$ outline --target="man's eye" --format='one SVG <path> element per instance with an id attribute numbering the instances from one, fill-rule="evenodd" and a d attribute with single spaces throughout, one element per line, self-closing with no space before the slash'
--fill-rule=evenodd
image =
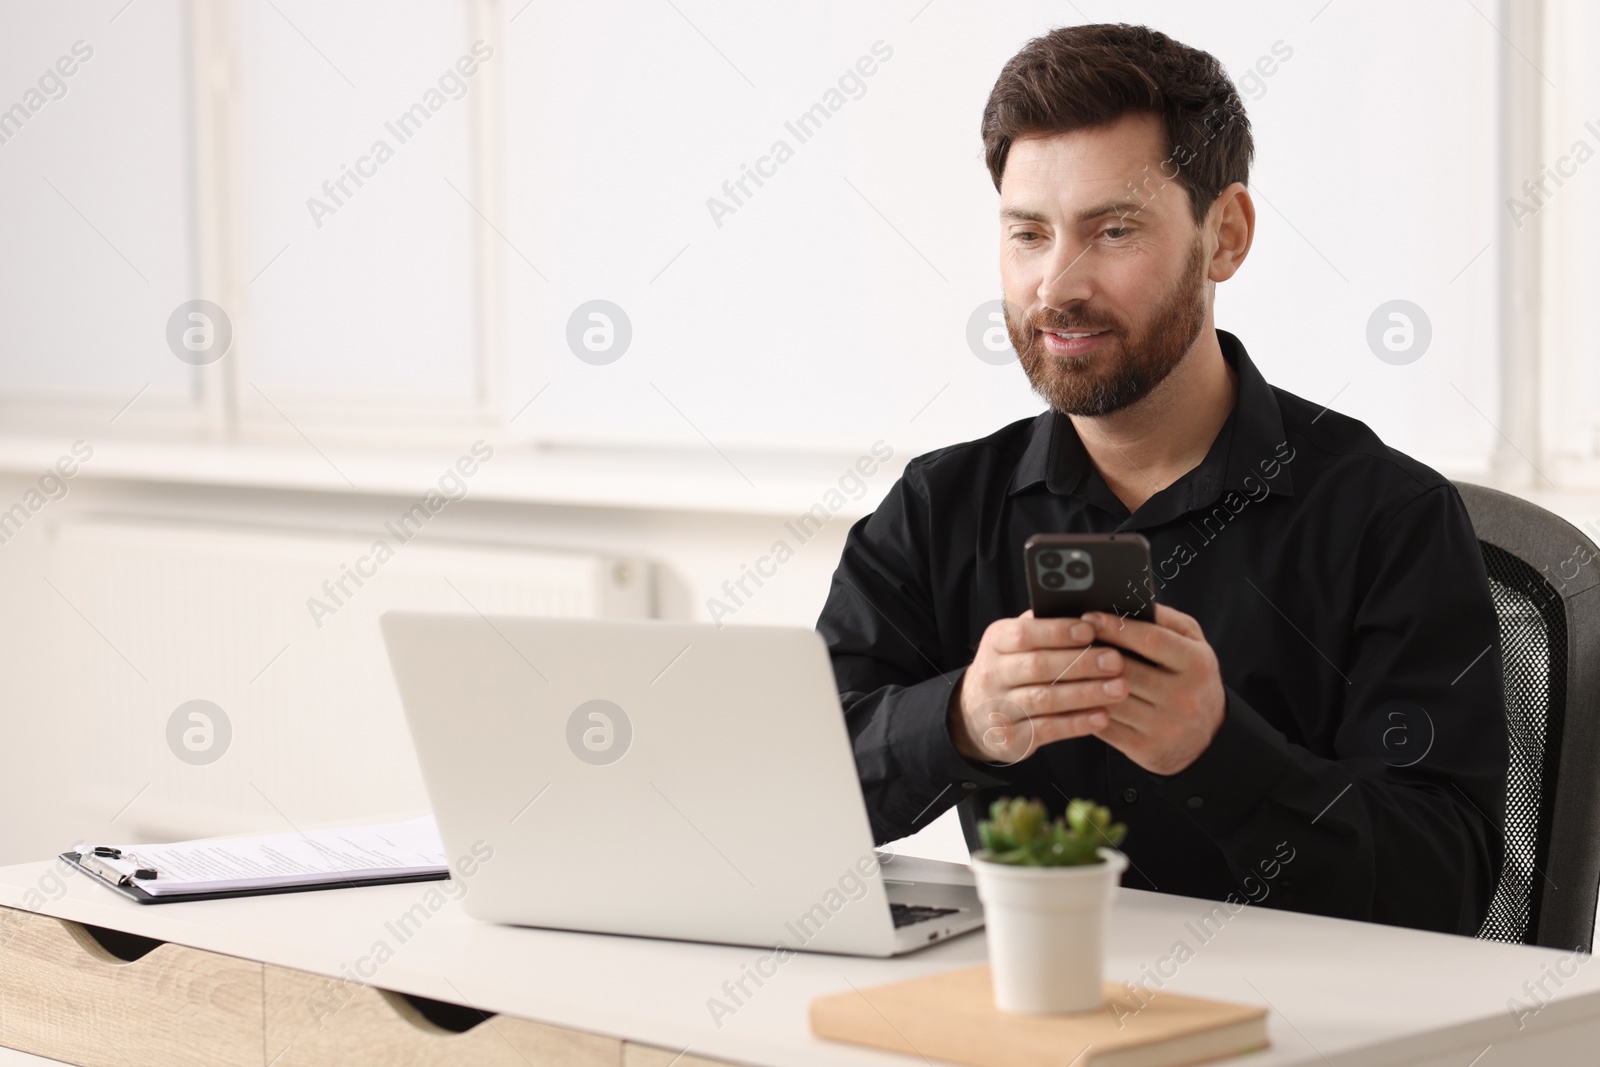
<path id="1" fill-rule="evenodd" d="M 1119 240 L 1124 236 L 1131 232 L 1130 228 L 1124 227 L 1109 227 L 1101 231 L 1101 236 L 1110 238 L 1112 241 Z"/>
<path id="2" fill-rule="evenodd" d="M 1016 240 L 1026 243 L 1036 240 L 1039 236 L 1038 234 L 1030 231 L 1024 231 L 1014 235 Z"/>

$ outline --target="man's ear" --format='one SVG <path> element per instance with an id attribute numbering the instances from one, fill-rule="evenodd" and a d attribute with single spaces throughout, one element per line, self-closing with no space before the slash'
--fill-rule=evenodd
<path id="1" fill-rule="evenodd" d="M 1214 247 L 1208 266 L 1208 279 L 1214 282 L 1226 281 L 1235 274 L 1246 258 L 1252 243 L 1255 224 L 1255 207 L 1244 183 L 1235 182 L 1226 187 L 1218 196 L 1207 215 L 1206 224 L 1210 232 Z"/>

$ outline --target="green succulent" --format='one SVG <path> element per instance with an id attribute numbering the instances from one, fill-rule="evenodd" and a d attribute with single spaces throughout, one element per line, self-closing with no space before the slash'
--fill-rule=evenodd
<path id="1" fill-rule="evenodd" d="M 1000 798 L 991 805 L 990 818 L 979 823 L 979 834 L 989 861 L 1020 866 L 1076 866 L 1102 862 L 1097 848 L 1120 846 L 1128 828 L 1122 823 L 1112 823 L 1109 809 L 1082 798 L 1070 800 L 1064 817 L 1050 821 L 1044 804 L 1036 799 Z"/>

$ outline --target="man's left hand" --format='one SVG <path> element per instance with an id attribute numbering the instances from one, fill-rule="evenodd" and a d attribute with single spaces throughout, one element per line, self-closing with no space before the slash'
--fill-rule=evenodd
<path id="1" fill-rule="evenodd" d="M 1226 699 L 1217 658 L 1195 618 L 1167 605 L 1157 603 L 1155 623 L 1100 613 L 1087 613 L 1082 617 L 1097 629 L 1095 641 L 1140 654 L 1149 664 L 1124 656 L 1122 674 L 1128 685 L 1128 697 L 1108 705 L 1110 723 L 1092 732 L 1152 774 L 1173 775 L 1188 767 L 1210 744 L 1225 718 Z"/>

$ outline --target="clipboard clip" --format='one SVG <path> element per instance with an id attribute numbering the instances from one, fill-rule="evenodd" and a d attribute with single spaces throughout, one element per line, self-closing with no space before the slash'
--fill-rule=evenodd
<path id="1" fill-rule="evenodd" d="M 124 873 L 103 862 L 99 857 L 116 858 L 125 858 L 120 850 L 97 845 L 91 852 L 79 853 L 79 864 L 97 876 L 114 885 L 127 887 L 134 885 L 136 879 L 143 881 L 155 880 L 160 876 L 155 868 L 147 866 L 139 866 L 131 873 Z M 129 856 L 130 863 L 136 859 Z"/>

